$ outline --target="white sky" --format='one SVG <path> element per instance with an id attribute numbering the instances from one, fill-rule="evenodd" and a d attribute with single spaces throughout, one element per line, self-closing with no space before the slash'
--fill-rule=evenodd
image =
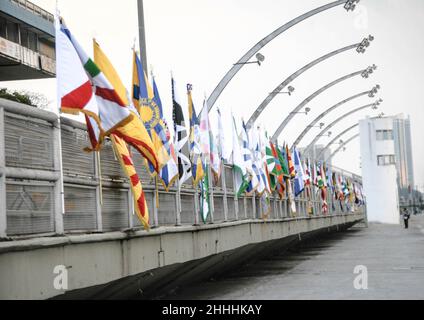
<path id="1" fill-rule="evenodd" d="M 388 115 L 403 113 L 411 116 L 416 184 L 424 185 L 424 164 L 421 160 L 424 155 L 424 144 L 420 141 L 423 136 L 424 110 L 422 104 L 422 93 L 424 81 L 424 0 L 362 0 L 355 13 L 347 13 L 341 6 L 306 20 L 277 38 L 260 52 L 267 57 L 263 66 L 249 65 L 244 67 L 225 90 L 215 106 L 220 106 L 226 120 L 231 109 L 236 116 L 247 119 L 272 90 L 287 77 L 311 61 L 329 52 L 360 41 L 371 33 L 376 38 L 365 55 L 358 55 L 354 50 L 332 58 L 308 71 L 292 83 L 296 90 L 294 96 L 281 95 L 274 100 L 258 121 L 272 134 L 287 114 L 312 93 L 334 80 L 375 63 L 380 68 L 368 81 L 358 77 L 344 82 L 327 91 L 308 105 L 314 111 L 308 116 L 298 115 L 282 134 L 281 139 L 291 143 L 312 120 L 325 109 L 350 96 L 370 89 L 378 83 L 383 87 L 379 96 L 385 100 L 381 110 Z M 209 95 L 223 76 L 240 57 L 255 44 L 275 29 L 296 17 L 316 7 L 326 4 L 331 0 L 304 0 L 300 1 L 282 0 L 144 0 L 146 24 L 148 61 L 153 68 L 165 108 L 165 114 L 170 117 L 172 110 L 170 80 L 171 70 L 179 83 L 180 96 L 184 97 L 186 83 L 193 83 L 195 103 L 199 112 L 205 95 Z M 71 30 L 88 52 L 92 53 L 91 38 L 96 38 L 129 87 L 131 82 L 131 48 L 138 33 L 136 0 L 128 0 L 117 2 L 98 0 L 60 0 L 59 4 L 61 13 Z M 55 79 L 48 80 L 1 83 L 2 87 L 43 92 L 51 99 L 55 99 Z M 345 169 L 360 173 L 359 140 L 348 145 L 348 150 L 334 158 L 334 164 Z M 345 112 L 377 100 L 364 97 L 347 104 L 339 110 L 326 117 L 324 122 L 328 124 Z M 338 133 L 368 114 L 374 115 L 378 114 L 367 110 L 350 117 L 333 129 L 333 133 Z M 37 4 L 54 13 L 56 0 L 32 0 Z M 304 139 L 303 144 L 309 143 L 317 131 L 313 131 Z M 322 138 L 320 142 L 325 144 L 329 142 L 328 138 Z M 353 132 L 344 138 L 353 136 Z"/>

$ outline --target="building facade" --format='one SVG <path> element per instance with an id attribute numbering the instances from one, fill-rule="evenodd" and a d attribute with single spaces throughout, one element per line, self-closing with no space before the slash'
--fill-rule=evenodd
<path id="1" fill-rule="evenodd" d="M 53 15 L 30 2 L 25 0 L 0 0 L 0 64 L 1 68 L 0 77 L 0 81 L 7 81 L 50 78 L 55 76 L 55 40 L 54 19 Z"/>

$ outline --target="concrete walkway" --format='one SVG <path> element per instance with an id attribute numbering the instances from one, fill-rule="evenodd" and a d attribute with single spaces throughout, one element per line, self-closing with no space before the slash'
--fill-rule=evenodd
<path id="1" fill-rule="evenodd" d="M 352 300 L 359 299 L 424 299 L 424 216 L 411 216 L 410 229 L 406 230 L 399 226 L 372 224 L 368 229 L 356 228 L 346 232 L 332 235 L 320 241 L 308 244 L 280 255 L 273 256 L 249 266 L 244 267 L 223 278 L 191 286 L 168 299 L 204 299 L 257 300 L 342 299 Z M 356 290 L 353 285 L 355 277 L 354 268 L 359 265 L 367 266 L 368 272 L 368 290 Z"/>

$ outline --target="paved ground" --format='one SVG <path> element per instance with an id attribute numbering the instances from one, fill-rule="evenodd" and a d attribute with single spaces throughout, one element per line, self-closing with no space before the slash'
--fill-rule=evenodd
<path id="1" fill-rule="evenodd" d="M 271 257 L 249 266 L 244 267 L 223 278 L 190 286 L 168 299 L 201 299 L 258 300 L 341 299 L 353 300 L 358 299 L 424 299 L 424 215 L 411 217 L 410 229 L 406 230 L 399 226 L 373 224 L 367 229 L 357 228 L 325 238 L 321 241 L 309 244 L 288 253 Z M 356 290 L 353 285 L 355 277 L 354 267 L 362 264 L 368 268 L 368 290 Z"/>

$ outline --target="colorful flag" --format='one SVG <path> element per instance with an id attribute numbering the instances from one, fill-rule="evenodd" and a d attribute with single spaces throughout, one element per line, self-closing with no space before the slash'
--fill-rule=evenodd
<path id="1" fill-rule="evenodd" d="M 277 190 L 281 200 L 284 196 L 285 190 L 285 179 L 283 167 L 281 164 L 283 159 L 282 155 L 278 147 L 276 146 L 270 141 L 271 150 L 275 160 L 275 175 L 277 179 Z"/>
<path id="2" fill-rule="evenodd" d="M 294 157 L 294 163 L 296 174 L 294 184 L 294 189 L 295 197 L 299 196 L 304 190 L 305 186 L 304 182 L 305 176 L 299 152 L 295 147 L 293 151 Z"/>
<path id="3" fill-rule="evenodd" d="M 218 115 L 218 136 L 217 140 L 219 155 L 220 153 L 222 161 L 230 162 L 230 161 L 232 154 L 232 150 L 229 146 L 225 136 L 223 124 L 222 119 L 222 115 L 220 110 L 218 107 L 217 111 Z"/>
<path id="4" fill-rule="evenodd" d="M 242 131 L 241 135 L 242 141 L 242 151 L 243 157 L 245 164 L 246 169 L 250 177 L 249 185 L 246 191 L 248 195 L 253 195 L 256 190 L 259 186 L 260 182 L 258 178 L 258 171 L 256 167 L 253 162 L 252 152 L 251 149 L 247 128 L 244 121 L 242 123 Z"/>
<path id="5" fill-rule="evenodd" d="M 288 165 L 289 173 L 290 178 L 293 179 L 296 177 L 296 172 L 291 152 L 288 146 L 288 144 L 287 143 L 285 148 L 286 150 L 287 161 Z"/>
<path id="6" fill-rule="evenodd" d="M 112 133 L 111 138 L 112 142 L 115 152 L 118 157 L 122 167 L 125 173 L 128 177 L 130 181 L 131 188 L 134 198 L 135 209 L 137 216 L 147 230 L 150 228 L 149 221 L 149 215 L 148 208 L 145 196 L 140 179 L 135 169 L 134 164 L 127 146 L 124 140 L 116 135 Z"/>
<path id="7" fill-rule="evenodd" d="M 211 212 L 211 202 L 210 191 L 209 174 L 205 174 L 205 175 L 200 184 L 200 192 L 201 196 L 200 203 L 200 211 L 202 219 L 204 223 L 207 223 L 207 220 Z M 209 170 L 209 164 L 207 164 L 205 170 Z"/>
<path id="8" fill-rule="evenodd" d="M 187 155 L 189 154 L 189 150 L 187 146 L 188 138 L 183 111 L 178 92 L 176 89 L 176 82 L 172 77 L 172 85 L 173 107 L 173 115 L 175 139 L 174 143 L 176 155 L 178 160 L 179 182 L 180 186 L 186 182 L 191 176 L 191 163 Z"/>
<path id="9" fill-rule="evenodd" d="M 86 68 L 89 72 L 92 78 L 92 82 L 96 87 L 96 94 L 98 98 L 98 103 L 108 109 L 113 110 L 117 108 L 125 109 L 130 112 L 130 116 L 124 124 L 114 128 L 113 133 L 123 139 L 129 144 L 139 151 L 141 155 L 151 163 L 156 173 L 161 169 L 153 143 L 133 104 L 129 101 L 128 93 L 115 69 L 101 49 L 97 42 L 93 40 L 94 50 L 94 57 L 95 65 Z M 114 120 L 115 113 L 110 112 L 110 118 Z M 92 68 L 97 65 L 97 69 Z M 104 122 L 102 118 L 102 124 Z"/>
<path id="10" fill-rule="evenodd" d="M 234 117 L 233 118 L 232 124 L 233 156 L 233 162 L 234 184 L 234 188 L 236 197 L 241 197 L 245 192 L 249 185 L 250 178 L 246 168 L 239 135 L 238 136 L 236 124 Z"/>
<path id="11" fill-rule="evenodd" d="M 206 163 L 204 163 L 202 157 L 204 156 L 202 147 L 202 134 L 200 126 L 200 122 L 197 116 L 194 105 L 192 97 L 192 86 L 187 84 L 188 103 L 190 123 L 190 133 L 189 137 L 190 149 L 191 173 L 192 173 L 193 185 L 195 188 L 199 184 L 205 175 Z"/>
<path id="12" fill-rule="evenodd" d="M 162 168 L 167 164 L 170 158 L 169 142 L 166 135 L 166 129 L 163 114 L 162 104 L 155 79 L 153 79 L 153 89 L 150 84 L 147 76 L 144 71 L 142 63 L 134 49 L 133 56 L 133 88 L 132 101 L 153 143 L 154 147 L 159 163 L 159 167 Z M 148 167 L 152 176 L 155 176 L 156 174 L 153 164 L 148 161 Z"/>
<path id="13" fill-rule="evenodd" d="M 177 162 L 178 164 L 178 159 L 175 150 L 174 144 L 172 143 L 170 130 L 165 120 L 166 134 L 167 138 L 169 142 L 169 152 L 170 158 L 166 165 L 161 169 L 159 176 L 162 183 L 167 193 L 169 190 L 179 178 L 179 172 Z"/>
<path id="14" fill-rule="evenodd" d="M 56 65 L 58 98 L 60 106 L 62 112 L 72 114 L 84 113 L 85 117 L 92 150 L 98 150 L 100 146 L 100 142 L 99 111 L 96 98 L 93 92 L 91 82 L 82 64 L 79 56 L 71 39 L 70 32 L 66 27 L 63 21 L 61 23 L 61 18 L 56 17 L 55 21 L 56 37 Z"/>

